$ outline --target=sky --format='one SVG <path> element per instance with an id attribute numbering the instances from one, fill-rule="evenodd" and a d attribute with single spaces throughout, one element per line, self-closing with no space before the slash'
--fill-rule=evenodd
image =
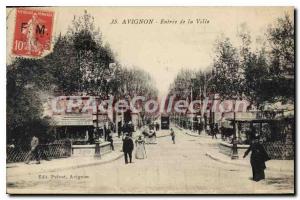
<path id="1" fill-rule="evenodd" d="M 253 48 L 259 46 L 258 39 L 263 37 L 268 25 L 274 23 L 278 17 L 282 17 L 286 12 L 293 16 L 293 8 L 289 7 L 184 7 L 51 7 L 53 8 L 42 8 L 55 11 L 54 28 L 54 35 L 65 34 L 67 29 L 75 15 L 79 16 L 83 15 L 85 10 L 94 17 L 96 27 L 99 27 L 102 34 L 104 43 L 108 43 L 115 54 L 121 65 L 128 67 L 138 67 L 148 72 L 153 78 L 161 96 L 167 93 L 170 85 L 178 73 L 181 69 L 204 70 L 212 66 L 214 52 L 213 51 L 216 39 L 223 35 L 230 38 L 234 44 L 238 45 L 238 40 L 237 35 L 242 24 L 246 24 L 253 41 Z M 11 49 L 12 34 L 9 33 L 13 29 L 14 12 L 9 13 L 7 27 L 7 50 Z M 154 19 L 154 24 L 124 24 L 120 23 L 125 19 Z M 185 20 L 186 24 L 160 24 L 162 19 L 180 22 L 181 20 Z M 195 19 L 205 19 L 210 22 L 207 24 L 197 24 Z M 113 19 L 117 19 L 119 24 L 111 24 Z M 187 23 L 189 19 L 195 23 L 191 24 Z M 9 55 L 7 61 L 9 62 Z"/>

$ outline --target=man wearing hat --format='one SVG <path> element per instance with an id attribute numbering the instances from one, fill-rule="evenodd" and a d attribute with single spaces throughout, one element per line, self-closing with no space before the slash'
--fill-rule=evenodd
<path id="1" fill-rule="evenodd" d="M 125 137 L 123 141 L 123 153 L 124 151 L 125 164 L 128 164 L 128 157 L 129 155 L 129 160 L 131 164 L 132 162 L 132 152 L 134 148 L 134 144 L 132 139 L 130 138 L 128 132 L 127 134 L 126 132 Z"/>

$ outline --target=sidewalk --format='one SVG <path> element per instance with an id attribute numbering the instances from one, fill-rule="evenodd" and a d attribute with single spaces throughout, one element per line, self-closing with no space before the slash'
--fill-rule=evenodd
<path id="1" fill-rule="evenodd" d="M 175 127 L 173 128 L 183 132 L 188 135 L 198 137 L 206 137 L 204 136 L 208 137 L 208 135 L 204 133 L 206 132 L 202 131 L 199 136 L 198 131 L 190 131 L 192 130 L 182 128 L 176 125 L 172 126 Z"/>
<path id="2" fill-rule="evenodd" d="M 204 140 L 212 144 L 214 144 L 222 141 L 221 138 L 220 134 L 217 135 L 217 139 L 212 139 L 212 136 L 206 134 L 205 131 L 201 131 L 200 136 L 197 131 L 192 131 L 188 129 L 184 129 L 180 127 L 176 126 L 175 129 L 176 129 L 183 132 L 185 134 L 189 136 L 196 137 L 198 137 L 202 139 L 202 141 Z"/>
<path id="3" fill-rule="evenodd" d="M 216 161 L 228 164 L 238 165 L 239 166 L 250 167 L 250 155 L 248 155 L 245 159 L 241 158 L 240 158 L 236 160 L 232 160 L 230 157 L 219 152 L 218 149 L 210 149 L 209 152 L 206 152 L 206 156 Z M 278 172 L 293 173 L 294 173 L 294 160 L 270 160 L 266 162 L 266 166 L 267 168 L 266 170 Z"/>
<path id="4" fill-rule="evenodd" d="M 194 132 L 190 130 L 183 129 L 179 127 L 176 126 L 176 130 L 177 129 L 190 136 L 206 139 L 205 141 L 210 143 L 216 145 L 214 148 L 210 148 L 208 153 L 206 151 L 206 156 L 216 161 L 221 162 L 227 164 L 231 164 L 239 166 L 248 167 L 250 166 L 250 155 L 248 155 L 245 159 L 241 158 L 237 160 L 232 160 L 230 157 L 219 152 L 219 148 L 217 144 L 222 141 L 219 135 L 218 134 L 219 139 L 212 139 L 212 137 L 208 135 L 203 131 L 202 131 L 200 135 L 196 132 Z M 267 170 L 271 171 L 289 173 L 294 173 L 294 160 L 270 160 L 266 162 L 266 164 Z"/>
<path id="5" fill-rule="evenodd" d="M 41 160 L 41 164 L 35 164 L 35 162 L 30 162 L 32 163 L 28 165 L 24 163 L 8 163 L 6 166 L 7 173 L 7 177 L 11 177 L 42 173 L 51 172 L 56 172 L 56 171 L 72 169 L 90 166 L 99 165 L 111 162 L 120 158 L 123 156 L 123 153 L 118 150 L 117 150 L 110 153 L 102 155 L 101 159 L 99 158 L 94 158 L 93 156 L 85 157 L 73 157 L 57 159 L 54 159 L 50 161 Z"/>
<path id="6" fill-rule="evenodd" d="M 170 136 L 170 130 L 164 130 L 160 129 L 160 130 L 156 132 L 157 138 Z"/>
<path id="7" fill-rule="evenodd" d="M 181 128 L 182 131 L 186 134 L 190 136 L 199 137 L 211 138 L 210 139 L 213 137 L 208 135 L 204 132 L 206 131 L 201 131 L 200 134 L 196 131 L 192 131 L 188 129 L 183 129 Z"/>

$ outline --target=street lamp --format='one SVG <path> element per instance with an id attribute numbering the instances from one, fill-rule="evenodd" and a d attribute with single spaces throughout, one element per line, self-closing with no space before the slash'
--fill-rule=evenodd
<path id="1" fill-rule="evenodd" d="M 213 69 L 212 68 L 211 74 L 208 78 L 209 73 L 205 73 L 204 76 L 204 89 L 203 87 L 204 98 L 206 98 L 208 96 L 207 93 L 208 84 L 213 80 L 215 74 Z M 213 123 L 212 116 L 212 109 L 214 101 L 214 95 L 215 97 L 214 90 L 209 91 L 212 92 L 213 92 L 213 97 L 211 101 L 211 103 L 209 109 L 209 123 Z M 205 128 L 207 125 L 207 123 L 205 123 Z M 207 98 L 210 99 L 210 97 Z M 206 108 L 205 109 L 206 111 Z"/>
<path id="2" fill-rule="evenodd" d="M 203 85 L 199 85 L 200 91 L 199 90 L 200 98 L 200 108 L 198 120 L 198 132 L 199 136 L 202 130 L 202 108 L 203 110 L 202 105 L 202 91 L 201 86 Z"/>
<path id="3" fill-rule="evenodd" d="M 193 88 L 194 82 L 196 79 L 196 75 L 193 73 L 191 76 L 191 104 L 193 100 Z M 192 117 L 191 124 L 191 128 L 193 132 L 194 129 L 194 125 L 193 127 L 194 123 L 194 113 L 192 108 L 191 115 L 191 119 Z"/>
<path id="4" fill-rule="evenodd" d="M 238 149 L 237 145 L 238 141 L 237 142 L 236 126 L 236 114 L 235 110 L 237 97 L 234 97 L 232 98 L 234 102 L 233 111 L 234 116 L 233 117 L 233 130 L 234 134 L 233 137 L 233 141 L 232 152 L 231 159 L 234 160 L 239 158 L 238 153 Z"/>

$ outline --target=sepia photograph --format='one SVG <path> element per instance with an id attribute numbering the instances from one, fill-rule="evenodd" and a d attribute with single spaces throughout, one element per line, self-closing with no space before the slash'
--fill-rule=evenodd
<path id="1" fill-rule="evenodd" d="M 147 194 L 173 195 L 178 194 L 215 195 L 295 195 L 295 147 L 296 143 L 295 112 L 295 7 L 201 7 L 197 6 L 173 7 L 112 7 L 107 6 L 71 7 L 64 6 L 48 7 L 22 7 L 6 6 L 6 194 L 128 194 L 132 195 Z"/>

